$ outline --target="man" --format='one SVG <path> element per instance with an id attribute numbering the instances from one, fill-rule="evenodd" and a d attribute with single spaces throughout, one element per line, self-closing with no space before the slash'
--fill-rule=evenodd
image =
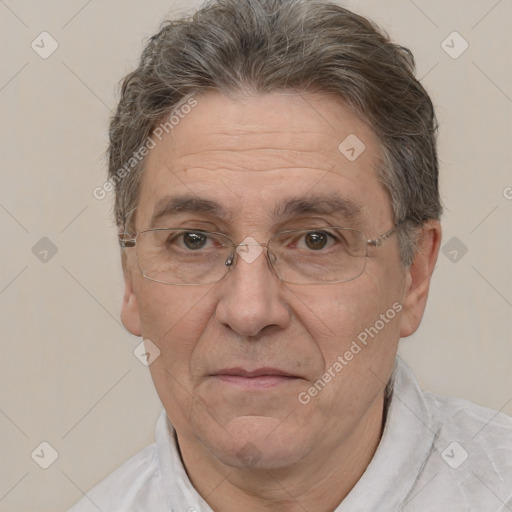
<path id="1" fill-rule="evenodd" d="M 512 419 L 467 402 L 422 392 L 407 366 L 396 355 L 399 340 L 414 333 L 421 321 L 441 240 L 435 115 L 428 95 L 414 76 L 412 54 L 393 43 L 368 21 L 336 5 L 318 0 L 220 0 L 208 3 L 192 18 L 166 23 L 145 47 L 139 67 L 124 79 L 121 99 L 110 129 L 109 174 L 116 191 L 115 213 L 120 232 L 125 287 L 121 318 L 129 332 L 144 339 L 152 377 L 164 409 L 156 429 L 156 444 L 141 451 L 84 497 L 72 511 L 338 511 L 502 511 L 512 508 Z"/>

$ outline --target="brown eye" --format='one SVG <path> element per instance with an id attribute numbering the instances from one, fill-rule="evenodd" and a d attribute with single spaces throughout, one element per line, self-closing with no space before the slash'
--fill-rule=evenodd
<path id="1" fill-rule="evenodd" d="M 321 232 L 310 232 L 305 235 L 305 241 L 306 245 L 309 249 L 316 250 L 323 249 L 327 245 L 328 241 L 328 234 Z"/>

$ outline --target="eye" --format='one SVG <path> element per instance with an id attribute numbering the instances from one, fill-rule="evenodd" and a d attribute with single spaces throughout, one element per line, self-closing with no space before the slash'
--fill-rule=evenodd
<path id="1" fill-rule="evenodd" d="M 182 236 L 183 244 L 189 249 L 193 250 L 197 250 L 203 248 L 206 244 L 208 240 L 208 236 L 204 233 L 190 232 L 185 232 Z"/>
<path id="2" fill-rule="evenodd" d="M 208 233 L 200 231 L 179 231 L 171 234 L 164 243 L 169 250 L 175 250 L 179 249 L 187 251 L 197 251 L 210 248 L 214 240 Z"/>
<path id="3" fill-rule="evenodd" d="M 298 248 L 304 248 L 304 243 L 306 248 L 314 251 L 318 251 L 331 246 L 335 240 L 333 236 L 329 233 L 324 231 L 311 231 L 304 234 L 298 242 L 297 245 Z"/>

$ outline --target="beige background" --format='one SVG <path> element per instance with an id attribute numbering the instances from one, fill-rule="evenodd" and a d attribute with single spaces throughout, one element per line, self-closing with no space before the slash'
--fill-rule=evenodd
<path id="1" fill-rule="evenodd" d="M 105 181 L 104 151 L 110 110 L 115 106 L 115 84 L 137 63 L 144 39 L 156 31 L 165 15 L 193 8 L 198 2 L 115 0 L 47 0 L 0 0 L 2 64 L 0 69 L 1 157 L 0 217 L 2 241 L 0 272 L 1 349 L 0 416 L 0 512 L 64 510 L 123 461 L 153 440 L 154 424 L 161 408 L 147 370 L 131 353 L 140 341 L 126 333 L 118 321 L 122 282 L 109 198 L 98 202 L 91 191 Z M 512 128 L 511 0 L 390 0 L 369 0 L 343 3 L 381 23 L 395 39 L 414 50 L 419 74 L 433 98 L 440 121 L 441 188 L 445 206 L 443 245 L 456 236 L 469 251 L 455 263 L 442 253 L 433 280 L 430 302 L 420 331 L 402 343 L 401 351 L 425 388 L 470 399 L 476 402 L 512 414 L 512 186 L 510 136 Z M 29 456 L 43 440 L 51 444 L 59 455 L 54 464 L 44 471 Z M 441 48 L 441 42 L 455 30 L 470 44 L 468 50 L 455 60 Z M 43 30 L 49 32 L 60 46 L 48 59 L 42 59 L 30 46 Z M 31 249 L 43 237 L 49 238 L 59 251 L 42 263 Z"/>

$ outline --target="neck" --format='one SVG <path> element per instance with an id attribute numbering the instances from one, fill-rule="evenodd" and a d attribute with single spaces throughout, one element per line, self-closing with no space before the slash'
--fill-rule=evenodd
<path id="1" fill-rule="evenodd" d="M 334 446 L 327 446 L 323 450 L 312 452 L 306 457 L 291 466 L 274 469 L 253 469 L 241 468 L 224 465 L 198 442 L 180 438 L 179 444 L 184 465 L 194 487 L 215 512 L 238 512 L 242 510 L 264 512 L 302 512 L 306 510 L 315 510 L 315 512 L 331 512 L 341 503 L 364 473 L 378 446 L 383 428 L 384 396 L 382 394 L 375 402 L 350 435 Z"/>

